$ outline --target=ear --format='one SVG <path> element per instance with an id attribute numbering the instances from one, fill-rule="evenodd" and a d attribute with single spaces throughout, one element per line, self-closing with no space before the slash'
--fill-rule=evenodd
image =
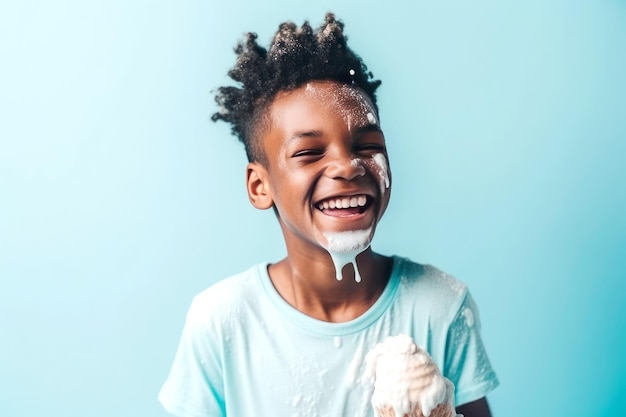
<path id="1" fill-rule="evenodd" d="M 247 165 L 246 179 L 247 181 L 247 190 L 250 201 L 255 208 L 263 210 L 271 208 L 273 205 L 273 201 L 271 193 L 271 188 L 269 184 L 269 176 L 266 168 L 258 162 L 252 162 Z"/>

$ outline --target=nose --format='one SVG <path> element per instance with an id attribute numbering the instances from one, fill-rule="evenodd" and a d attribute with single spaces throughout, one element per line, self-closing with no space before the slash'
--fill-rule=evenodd
<path id="1" fill-rule="evenodd" d="M 342 153 L 331 160 L 326 170 L 326 175 L 331 178 L 338 179 L 351 180 L 360 176 L 364 176 L 366 171 L 363 162 L 360 158 L 352 158 L 352 155 L 346 153 Z"/>

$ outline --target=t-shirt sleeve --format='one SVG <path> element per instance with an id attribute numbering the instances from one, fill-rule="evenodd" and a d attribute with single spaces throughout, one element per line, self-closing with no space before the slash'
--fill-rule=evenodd
<path id="1" fill-rule="evenodd" d="M 444 366 L 444 375 L 455 384 L 455 405 L 461 405 L 484 397 L 500 384 L 491 365 L 480 335 L 480 321 L 477 306 L 468 291 L 448 331 L 446 345 L 446 358 Z"/>
<path id="2" fill-rule="evenodd" d="M 226 415 L 224 405 L 224 394 L 221 362 L 219 358 L 219 334 L 211 325 L 206 312 L 198 306 L 199 302 L 195 299 L 188 312 L 185 324 L 172 367 L 168 376 L 158 395 L 159 400 L 166 411 L 177 417 L 222 417 Z"/>

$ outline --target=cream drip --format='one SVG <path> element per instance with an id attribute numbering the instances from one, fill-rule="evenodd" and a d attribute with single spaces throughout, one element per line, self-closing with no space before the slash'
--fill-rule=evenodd
<path id="1" fill-rule="evenodd" d="M 346 265 L 352 263 L 354 269 L 355 281 L 360 283 L 361 277 L 356 260 L 357 256 L 368 248 L 371 242 L 371 229 L 365 229 L 361 230 L 340 232 L 323 232 L 328 242 L 325 248 L 329 253 L 334 265 L 336 273 L 336 278 L 339 282 L 343 278 L 342 271 Z"/>

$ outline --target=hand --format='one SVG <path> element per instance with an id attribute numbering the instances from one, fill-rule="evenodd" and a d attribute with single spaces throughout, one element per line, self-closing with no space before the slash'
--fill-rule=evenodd
<path id="1" fill-rule="evenodd" d="M 487 401 L 485 397 L 484 397 L 475 401 L 458 406 L 456 410 L 458 414 L 463 414 L 464 417 L 491 417 L 490 410 Z"/>

